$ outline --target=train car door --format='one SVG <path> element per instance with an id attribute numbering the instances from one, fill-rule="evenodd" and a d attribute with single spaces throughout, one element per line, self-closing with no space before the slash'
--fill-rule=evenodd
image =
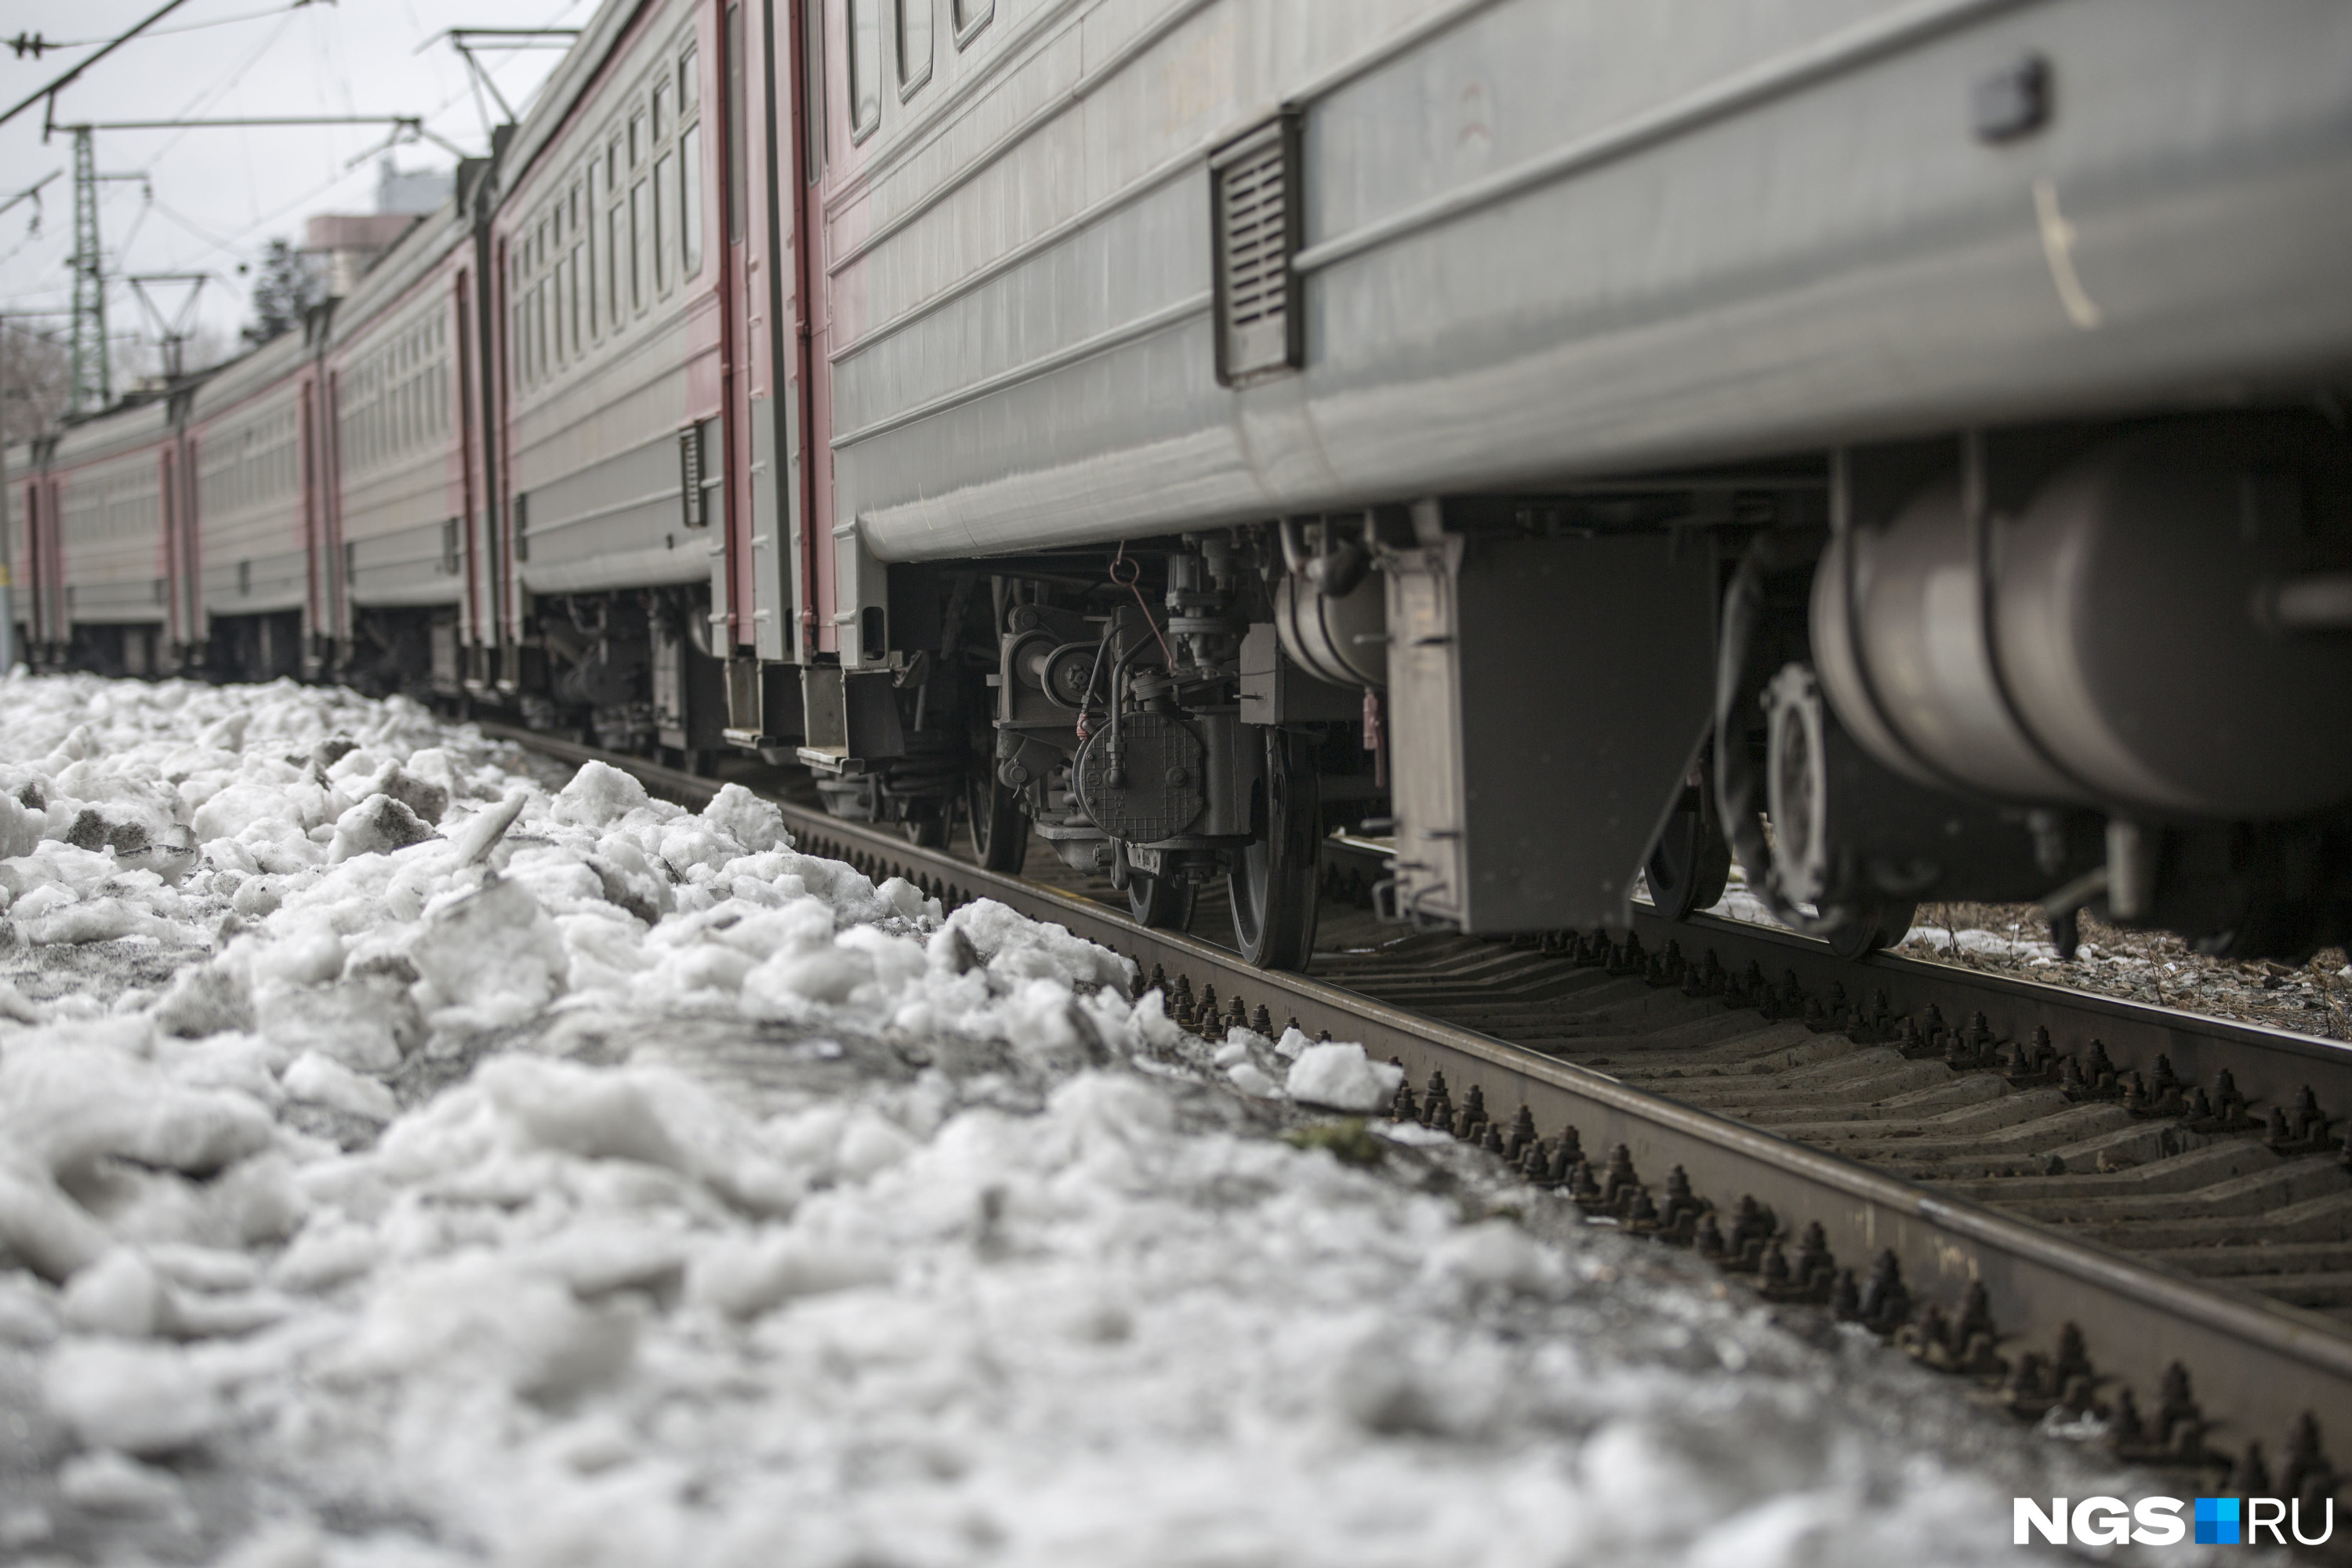
<path id="1" fill-rule="evenodd" d="M 37 663 L 34 651 L 48 641 L 49 612 L 47 596 L 49 574 L 47 563 L 48 550 L 43 524 L 49 499 L 47 480 L 37 475 L 23 484 L 24 555 L 19 566 L 26 602 L 22 609 L 27 630 L 26 646 L 18 653 L 28 663 Z"/>
<path id="2" fill-rule="evenodd" d="M 62 537 L 58 523 L 62 488 L 58 479 L 51 476 L 43 482 L 37 521 L 38 556 L 41 579 L 38 597 L 42 621 L 36 636 L 59 654 L 70 638 L 66 610 L 65 565 L 62 560 Z"/>
<path id="3" fill-rule="evenodd" d="M 830 424 L 829 315 L 824 261 L 827 43 L 824 5 L 815 0 L 789 0 L 796 57 L 791 73 L 793 137 L 799 153 L 793 232 L 795 287 L 796 374 L 801 403 L 799 485 L 805 521 L 795 548 L 794 601 L 803 663 L 824 652 L 838 656 L 842 645 L 837 617 L 836 541 L 827 521 L 832 516 L 832 470 L 828 458 Z"/>
<path id="4" fill-rule="evenodd" d="M 317 428 L 316 384 L 307 373 L 299 379 L 296 398 L 296 450 L 299 468 L 298 520 L 301 548 L 305 558 L 305 590 L 302 621 L 302 666 L 305 675 L 316 674 L 327 625 L 320 474 L 316 455 Z"/>
<path id="5" fill-rule="evenodd" d="M 791 363 L 792 268 L 778 204 L 775 11 L 772 0 L 725 0 L 720 18 L 725 129 L 724 208 L 730 327 L 727 454 L 730 504 L 723 569 L 713 574 L 713 624 L 724 616 L 730 655 L 776 662 L 794 657 L 789 595 L 789 541 L 800 510 L 789 479 L 798 447 L 796 387 Z"/>
<path id="6" fill-rule="evenodd" d="M 455 354 L 459 501 L 457 564 L 461 579 L 457 637 L 461 684 L 478 690 L 487 677 L 485 651 L 489 640 L 485 578 L 486 441 L 479 408 L 486 393 L 480 383 L 479 359 L 484 353 L 482 334 L 488 327 L 475 303 L 480 284 L 474 270 L 461 265 L 454 279 L 451 331 Z"/>
<path id="7" fill-rule="evenodd" d="M 153 651 L 154 667 L 160 668 L 165 661 L 166 651 L 179 640 L 178 583 L 181 574 L 179 549 L 181 503 L 177 486 L 178 457 L 175 438 L 170 437 L 159 455 L 159 497 L 160 522 L 157 569 L 164 609 L 163 645 Z"/>
<path id="8" fill-rule="evenodd" d="M 173 439 L 177 487 L 166 492 L 173 497 L 173 572 L 169 590 L 170 623 L 169 637 L 182 665 L 186 663 L 187 651 L 202 639 L 199 500 L 196 437 L 187 430 L 188 394 L 184 394 L 175 417 Z"/>
<path id="9" fill-rule="evenodd" d="M 352 619 L 349 604 L 352 574 L 345 542 L 341 500 L 340 379 L 337 372 L 322 368 L 319 376 L 320 416 L 316 438 L 320 476 L 319 498 L 328 621 L 322 637 L 329 646 L 328 657 L 339 665 L 347 652 Z"/>
<path id="10" fill-rule="evenodd" d="M 518 578 L 517 536 L 528 518 L 519 512 L 515 492 L 512 426 L 517 400 L 517 361 L 527 353 L 522 326 L 515 313 L 518 302 L 526 299 L 520 281 L 519 260 L 525 241 L 519 237 L 511 240 L 494 230 L 492 261 L 488 276 L 492 319 L 484 342 L 485 404 L 488 416 L 489 482 L 487 492 L 489 630 L 493 640 L 492 681 L 499 690 L 512 693 L 521 689 L 523 598 Z"/>

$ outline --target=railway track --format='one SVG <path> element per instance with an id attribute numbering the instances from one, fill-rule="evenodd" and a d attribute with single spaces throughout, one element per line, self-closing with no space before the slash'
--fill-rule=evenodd
<path id="1" fill-rule="evenodd" d="M 2099 1422 L 2118 1457 L 2179 1472 L 2185 1489 L 2306 1499 L 2305 1518 L 2345 1482 L 2352 1426 L 2352 1052 L 2315 1039 L 1884 954 L 1854 964 L 1797 935 L 1702 916 L 1669 923 L 1638 908 L 1630 935 L 1567 932 L 1513 942 L 1400 931 L 1357 907 L 1367 867 L 1331 866 L 1312 976 L 1258 972 L 1211 940 L 1137 926 L 1107 880 L 1066 870 L 1037 843 L 1027 877 L 1005 877 L 790 798 L 782 772 L 762 778 L 803 848 L 914 882 L 951 905 L 988 896 L 1116 949 L 1165 984 L 1181 1021 L 1216 1035 L 1235 1022 L 1354 1039 L 1408 1070 L 1397 1113 L 1446 1128 L 1570 1194 L 1591 1217 L 1703 1252 L 1773 1302 L 1809 1303 L 1866 1326 L 2023 1418 Z M 567 762 L 606 761 L 685 805 L 709 798 L 719 782 L 512 728 L 484 729 Z M 1192 927 L 1220 931 L 1222 895 L 1203 889 Z"/>

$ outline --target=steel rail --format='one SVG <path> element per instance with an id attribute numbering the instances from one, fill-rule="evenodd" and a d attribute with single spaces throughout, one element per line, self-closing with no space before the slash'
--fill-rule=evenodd
<path id="1" fill-rule="evenodd" d="M 2352 1107 L 2352 1046 L 2260 1026 L 2237 1023 L 1997 973 L 1879 952 L 1859 965 L 1832 954 L 1826 942 L 1783 930 L 1701 914 L 1680 922 L 1663 920 L 1637 903 L 1633 928 L 1654 948 L 1674 941 L 1693 961 L 1712 947 L 1724 965 L 1738 971 L 1754 960 L 1774 981 L 1791 972 L 1809 994 L 1853 984 L 1858 972 L 1887 997 L 1892 1016 L 1917 1015 L 1932 1003 L 1957 1026 L 1966 1020 L 1958 1009 L 1983 1013 L 1996 1038 L 2026 1038 L 2041 1026 L 2061 1055 L 2083 1052 L 2095 1040 L 2126 1068 L 2148 1067 L 2164 1055 L 2187 1081 L 2204 1080 L 2226 1067 L 2252 1103 L 2287 1105 L 2308 1085 L 2326 1106 Z M 1867 1007 L 1874 998 L 1856 995 L 1853 1004 Z"/>
<path id="2" fill-rule="evenodd" d="M 956 904 L 986 896 L 1114 949 L 1138 964 L 1265 1005 L 1274 1019 L 1362 1043 L 1372 1056 L 1402 1061 L 1412 1083 L 1443 1071 L 1456 1096 L 1476 1084 L 1500 1121 L 1525 1104 L 1543 1133 L 1572 1125 L 1593 1162 L 1621 1143 L 1645 1184 L 1679 1166 L 1694 1193 L 1725 1214 L 1743 1196 L 1770 1207 L 1786 1233 L 1818 1223 L 1837 1262 L 1864 1277 L 1890 1254 L 1913 1300 L 1954 1312 L 1970 1286 L 1981 1286 L 2005 1356 L 2053 1352 L 2071 1331 L 2079 1334 L 2104 1395 L 2126 1386 L 2151 1415 L 2169 1369 L 2186 1368 L 2202 1420 L 2203 1465 L 2252 1441 L 2280 1456 L 2294 1426 L 2308 1415 L 2342 1441 L 2352 1429 L 2352 1335 L 2329 1317 L 2156 1268 L 1715 1113 L 1636 1089 L 1607 1075 L 1302 975 L 1254 970 L 1233 952 L 1185 934 L 1139 927 L 1114 908 L 1040 882 L 990 872 L 951 856 L 787 800 L 776 800 L 803 850 L 847 860 L 876 879 L 901 876 Z M 2289 1064 L 2262 1081 L 2347 1071 L 2352 1054 L 2317 1040 L 1881 954 L 1862 967 L 1898 1007 L 1964 997 L 1979 1010 L 2140 1046 L 2160 1043 L 2179 1060 L 2222 1063 L 2251 1082 L 2269 1056 Z M 1703 916 L 1677 924 L 1640 913 L 1635 928 L 1654 942 L 1714 944 L 1726 965 L 1755 959 L 1822 987 L 1856 977 L 1822 942 Z M 721 782 L 507 726 L 483 723 L 483 731 L 570 762 L 601 761 L 635 775 L 655 794 L 691 805 L 709 799 Z"/>

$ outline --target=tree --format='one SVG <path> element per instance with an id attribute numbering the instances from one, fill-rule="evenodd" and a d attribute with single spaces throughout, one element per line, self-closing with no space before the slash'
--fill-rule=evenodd
<path id="1" fill-rule="evenodd" d="M 323 291 L 308 258 L 282 237 L 269 240 L 249 298 L 255 320 L 243 330 L 246 340 L 257 345 L 301 325 L 308 308 L 321 301 Z"/>
<path id="2" fill-rule="evenodd" d="M 67 406 L 69 391 L 69 363 L 66 349 L 58 332 L 41 332 L 15 321 L 0 321 L 0 438 L 11 443 L 21 442 L 53 426 Z"/>

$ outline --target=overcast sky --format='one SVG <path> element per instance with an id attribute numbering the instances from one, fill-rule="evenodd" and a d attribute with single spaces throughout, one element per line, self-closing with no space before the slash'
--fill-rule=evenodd
<path id="1" fill-rule="evenodd" d="M 417 50 L 446 27 L 583 26 L 594 12 L 594 0 L 325 0 L 292 7 L 274 0 L 188 0 L 156 27 L 100 63 L 58 98 L 58 122 L 138 119 L 421 113 L 430 129 L 471 154 L 486 151 L 487 134 L 464 64 L 446 39 Z M 136 181 L 101 184 L 100 234 L 110 273 L 207 272 L 202 319 L 225 342 L 248 319 L 245 263 L 254 263 L 275 236 L 300 243 L 304 217 L 315 213 L 371 211 L 384 128 L 331 127 L 98 132 L 95 144 L 100 173 L 145 173 L 152 196 Z M 0 129 L 0 202 L 57 170 L 37 209 L 28 201 L 0 214 L 0 311 L 64 310 L 71 300 L 67 259 L 72 248 L 71 137 L 43 138 L 38 105 Z M 0 41 L 36 32 L 52 40 L 110 40 L 157 8 L 162 0 L 9 0 L 0 6 Z M 37 59 L 0 48 L 0 110 L 13 105 L 93 50 L 50 50 Z M 484 57 L 500 88 L 520 110 L 561 55 L 544 50 Z M 126 283 L 109 288 L 109 334 L 146 333 L 146 320 Z M 394 153 L 403 169 L 452 166 L 448 152 L 426 142 Z"/>

